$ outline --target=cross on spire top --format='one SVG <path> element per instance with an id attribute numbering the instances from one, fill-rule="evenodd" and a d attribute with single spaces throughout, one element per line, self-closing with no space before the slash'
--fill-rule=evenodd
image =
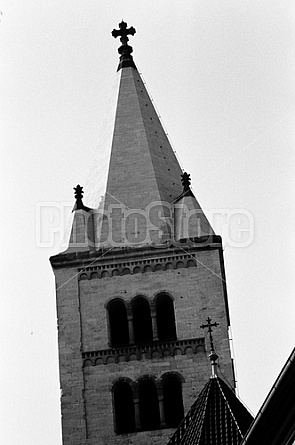
<path id="1" fill-rule="evenodd" d="M 122 44 L 118 49 L 120 55 L 120 61 L 117 72 L 122 68 L 127 67 L 131 67 L 136 68 L 131 54 L 133 51 L 132 47 L 127 44 L 129 40 L 128 35 L 133 35 L 137 32 L 134 27 L 127 28 L 127 23 L 123 21 L 119 24 L 119 30 L 114 29 L 111 33 L 114 38 L 120 36 L 120 40 Z"/>
<path id="2" fill-rule="evenodd" d="M 128 35 L 132 35 L 133 36 L 136 32 L 135 28 L 133 27 L 127 28 L 127 23 L 122 20 L 122 22 L 118 25 L 120 29 L 119 30 L 113 29 L 112 34 L 113 37 L 116 38 L 119 36 L 120 36 L 120 40 L 122 44 L 123 45 L 127 45 L 127 43 L 129 40 Z"/>
<path id="3" fill-rule="evenodd" d="M 203 330 L 204 329 L 208 328 L 208 330 L 210 341 L 210 348 L 211 350 L 209 356 L 208 356 L 211 362 L 211 378 L 213 378 L 217 377 L 217 368 L 218 366 L 217 361 L 218 357 L 214 349 L 212 334 L 212 327 L 216 327 L 220 324 L 215 322 L 211 324 L 211 319 L 209 316 L 206 321 L 207 321 L 207 325 L 203 324 L 200 326 Z"/>
<path id="4" fill-rule="evenodd" d="M 207 325 L 203 324 L 200 326 L 203 330 L 204 329 L 208 328 L 208 330 L 210 341 L 210 345 L 211 351 L 214 351 L 214 347 L 212 333 L 212 327 L 216 327 L 220 324 L 216 322 L 212 323 L 211 322 L 211 318 L 209 317 L 207 317 Z"/>

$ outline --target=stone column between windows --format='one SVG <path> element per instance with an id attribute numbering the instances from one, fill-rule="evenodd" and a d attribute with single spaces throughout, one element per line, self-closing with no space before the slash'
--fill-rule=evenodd
<path id="1" fill-rule="evenodd" d="M 165 428 L 166 426 L 164 408 L 163 395 L 163 391 L 162 387 L 158 386 L 160 384 L 157 384 L 158 399 L 159 405 L 160 420 L 160 424 L 161 428 Z"/>
<path id="2" fill-rule="evenodd" d="M 129 338 L 129 342 L 130 344 L 134 344 L 135 343 L 134 338 L 133 318 L 133 316 L 131 306 L 127 305 L 127 316 L 128 322 Z"/>
<path id="3" fill-rule="evenodd" d="M 151 306 L 151 310 L 152 326 L 153 337 L 153 341 L 157 341 L 159 340 L 158 333 L 157 323 L 156 314 L 156 309 L 154 304 L 152 302 Z"/>
<path id="4" fill-rule="evenodd" d="M 141 429 L 140 410 L 139 407 L 139 399 L 137 391 L 135 396 L 134 394 L 134 400 L 135 418 L 135 429 L 136 431 L 140 431 Z"/>

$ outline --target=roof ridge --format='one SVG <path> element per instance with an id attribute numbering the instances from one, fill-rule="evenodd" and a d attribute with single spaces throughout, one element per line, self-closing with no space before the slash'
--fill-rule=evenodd
<path id="1" fill-rule="evenodd" d="M 159 125 L 159 127 L 155 133 L 156 134 L 163 132 L 162 134 L 164 138 L 161 143 L 167 145 L 168 150 L 171 154 L 173 158 L 174 163 L 179 169 L 179 177 L 174 177 L 173 181 L 177 181 L 178 178 L 180 183 L 182 168 L 173 148 L 158 111 L 155 105 L 155 100 L 151 96 L 147 87 L 146 83 L 143 79 L 141 73 L 137 70 L 138 75 L 152 107 L 149 111 L 152 114 L 154 114 L 155 120 L 153 123 L 155 129 L 157 127 L 154 125 Z M 151 139 L 153 131 L 152 132 L 149 126 L 151 122 L 146 119 L 146 110 L 142 103 L 138 94 L 136 98 L 138 104 L 144 130 L 145 134 L 144 135 L 148 146 L 152 146 L 155 144 Z M 162 177 L 158 175 L 158 165 L 159 159 L 157 156 L 160 152 L 156 150 L 148 150 L 149 157 L 153 168 L 155 173 L 155 180 L 159 191 L 163 189 Z M 171 198 L 167 198 L 167 202 L 174 203 L 178 196 L 170 194 Z M 150 114 L 150 120 L 154 119 Z M 136 92 L 138 87 L 136 84 Z"/>
<path id="2" fill-rule="evenodd" d="M 240 443 L 245 433 L 244 429 L 249 427 L 247 425 L 253 418 L 226 382 L 218 376 L 214 376 L 209 379 L 182 421 L 170 439 L 167 445 L 187 445 L 224 444 L 233 443 L 232 440 L 236 443 Z M 248 412 L 249 417 L 245 416 Z"/>
<path id="3" fill-rule="evenodd" d="M 202 414 L 201 418 L 198 423 L 201 422 L 201 426 L 202 424 L 203 426 L 206 415 L 206 413 L 208 405 L 208 400 L 210 392 L 211 385 L 211 381 L 209 380 L 205 387 L 207 390 L 205 396 L 205 400 L 203 404 Z M 198 428 L 197 433 L 196 441 L 196 445 L 198 444 L 201 437 L 202 432 L 202 428 Z"/>
<path id="4" fill-rule="evenodd" d="M 197 426 L 201 422 L 203 423 L 205 417 L 207 404 L 209 396 L 211 384 L 211 379 L 206 384 L 189 410 L 171 437 L 167 445 L 181 445 L 186 438 L 188 433 L 193 433 L 188 429 L 194 419 L 197 417 Z M 196 445 L 197 445 L 201 435 L 199 431 L 197 431 L 197 440 Z M 180 441 L 176 441 L 179 437 Z M 197 413 L 200 413 L 199 417 Z"/>
<path id="5" fill-rule="evenodd" d="M 219 377 L 216 378 L 218 386 L 223 397 L 226 405 L 230 412 L 233 418 L 236 425 L 238 431 L 242 439 L 243 436 L 235 415 L 234 414 L 228 401 L 226 397 L 222 388 L 222 385 L 219 383 L 221 382 L 226 385 L 228 385 Z M 231 391 L 232 391 L 230 387 L 228 386 L 227 388 Z M 235 394 L 234 395 L 235 397 Z"/>

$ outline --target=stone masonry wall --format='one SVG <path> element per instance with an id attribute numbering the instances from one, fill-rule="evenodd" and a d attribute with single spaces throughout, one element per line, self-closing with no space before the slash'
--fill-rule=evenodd
<path id="1" fill-rule="evenodd" d="M 73 445 L 80 444 L 86 436 L 85 409 L 83 396 L 84 388 L 84 377 L 81 362 L 81 321 L 79 307 L 79 291 L 76 271 L 72 269 L 62 269 L 55 271 L 56 283 L 57 306 L 58 328 L 59 362 L 61 395 L 62 428 L 64 445 Z"/>
<path id="2" fill-rule="evenodd" d="M 197 266 L 130 275 L 78 281 L 77 269 L 64 269 L 56 271 L 57 291 L 57 305 L 59 329 L 60 373 L 62 392 L 62 409 L 64 445 L 111 445 L 132 444 L 141 445 L 149 443 L 164 445 L 173 432 L 172 429 L 117 435 L 114 430 L 111 384 L 119 377 L 127 377 L 135 382 L 142 375 L 150 374 L 158 379 L 166 372 L 178 372 L 184 379 L 183 388 L 183 400 L 186 413 L 210 376 L 210 364 L 205 353 L 176 355 L 168 357 L 113 363 L 82 367 L 82 353 L 106 349 L 110 347 L 106 304 L 113 298 L 120 298 L 129 303 L 136 295 L 144 295 L 152 302 L 157 294 L 164 291 L 169 293 L 174 301 L 177 335 L 177 339 L 206 338 L 206 351 L 210 351 L 207 335 L 199 326 L 209 317 L 220 324 L 214 331 L 214 342 L 216 351 L 219 356 L 220 370 L 233 387 L 232 363 L 230 355 L 227 320 L 221 275 L 221 268 L 218 249 L 196 251 Z"/>

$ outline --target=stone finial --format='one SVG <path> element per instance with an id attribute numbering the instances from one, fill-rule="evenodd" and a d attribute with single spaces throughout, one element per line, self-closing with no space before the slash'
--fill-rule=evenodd
<path id="1" fill-rule="evenodd" d="M 73 188 L 75 190 L 75 194 L 74 194 L 76 201 L 81 201 L 84 193 L 83 188 L 83 187 L 78 184 L 77 186 Z"/>
<path id="2" fill-rule="evenodd" d="M 117 71 L 124 67 L 131 67 L 136 68 L 131 53 L 133 52 L 133 48 L 127 44 L 129 40 L 128 35 L 133 35 L 137 32 L 134 27 L 127 28 L 127 23 L 123 21 L 119 24 L 119 30 L 114 29 L 111 33 L 114 38 L 120 36 L 120 40 L 122 44 L 118 49 L 120 56 L 120 62 Z"/>
<path id="3" fill-rule="evenodd" d="M 185 192 L 189 190 L 190 190 L 190 182 L 191 184 L 190 174 L 189 174 L 186 172 L 184 172 L 181 176 L 182 179 L 181 180 L 182 184 L 184 188 L 183 192 Z"/>
<path id="4" fill-rule="evenodd" d="M 91 209 L 85 206 L 84 205 L 82 201 L 83 195 L 84 194 L 83 187 L 78 184 L 77 186 L 73 188 L 75 191 L 74 196 L 76 200 L 75 205 L 72 211 L 79 210 L 83 209 L 82 210 L 88 211 Z"/>

